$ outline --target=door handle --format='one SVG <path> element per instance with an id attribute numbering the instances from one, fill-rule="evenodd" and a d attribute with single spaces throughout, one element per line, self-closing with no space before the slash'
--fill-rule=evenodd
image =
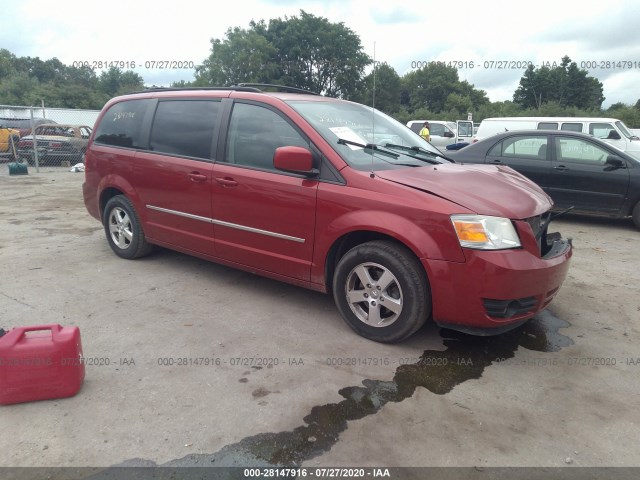
<path id="1" fill-rule="evenodd" d="M 229 187 L 236 186 L 239 184 L 236 181 L 229 177 L 224 177 L 226 178 L 220 177 L 216 177 L 215 180 L 220 184 L 225 187 Z"/>
<path id="2" fill-rule="evenodd" d="M 188 174 L 189 177 L 192 182 L 199 183 L 203 182 L 207 180 L 207 176 L 199 173 L 197 172 L 192 172 Z"/>
<path id="3" fill-rule="evenodd" d="M 557 170 L 564 171 L 569 170 L 569 168 L 564 165 L 559 165 L 552 168 Z"/>
<path id="4" fill-rule="evenodd" d="M 497 159 L 493 160 L 492 159 L 491 163 L 496 164 L 502 164 L 503 162 Z"/>

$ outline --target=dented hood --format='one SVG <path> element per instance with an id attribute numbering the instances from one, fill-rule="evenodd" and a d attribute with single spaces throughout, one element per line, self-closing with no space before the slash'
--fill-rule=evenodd
<path id="1" fill-rule="evenodd" d="M 406 168 L 395 170 L 377 171 L 376 175 L 381 178 L 427 192 L 449 200 L 479 214 L 517 219 L 523 219 L 541 214 L 549 210 L 553 204 L 550 198 L 539 186 L 509 167 L 489 165 L 443 164 L 430 167 Z"/>

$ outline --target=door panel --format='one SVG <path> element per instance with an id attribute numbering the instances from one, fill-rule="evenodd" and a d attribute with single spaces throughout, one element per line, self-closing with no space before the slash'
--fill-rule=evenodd
<path id="1" fill-rule="evenodd" d="M 266 107 L 236 102 L 233 107 L 229 124 L 225 153 L 213 168 L 212 201 L 216 255 L 224 259 L 259 269 L 303 280 L 309 280 L 314 240 L 316 198 L 318 181 L 277 171 L 273 166 L 273 155 L 277 147 L 291 145 L 309 147 L 309 143 L 280 115 Z"/>
<path id="2" fill-rule="evenodd" d="M 175 157 L 147 152 L 138 152 L 136 156 L 135 182 L 139 196 L 145 209 L 144 214 L 146 218 L 145 230 L 150 238 L 197 252 L 213 255 L 213 226 L 211 222 L 211 175 L 213 164 L 209 162 Z"/>
<path id="3" fill-rule="evenodd" d="M 550 152 L 548 145 L 549 140 L 547 135 L 516 135 L 504 139 L 489 150 L 485 159 L 486 164 L 506 165 L 521 173 L 546 190 L 550 182 L 551 169 Z"/>
<path id="4" fill-rule="evenodd" d="M 170 99 L 158 101 L 148 141 L 148 151 L 137 152 L 135 170 L 137 190 L 145 209 L 147 235 L 153 239 L 201 253 L 213 255 L 213 232 L 211 202 L 212 151 L 215 145 L 221 107 L 220 101 L 196 99 Z"/>
<path id="5" fill-rule="evenodd" d="M 456 142 L 459 143 L 463 142 L 472 143 L 473 135 L 473 121 L 460 121 L 460 120 L 456 122 L 456 127 L 457 135 Z"/>
<path id="6" fill-rule="evenodd" d="M 605 163 L 607 156 L 615 153 L 587 140 L 570 137 L 555 136 L 554 141 L 554 158 L 552 162 L 552 178 L 549 188 L 549 192 L 558 207 L 563 208 L 574 206 L 576 211 L 582 211 L 612 214 L 619 212 L 627 193 L 629 181 L 629 172 L 627 168 L 609 169 Z"/>

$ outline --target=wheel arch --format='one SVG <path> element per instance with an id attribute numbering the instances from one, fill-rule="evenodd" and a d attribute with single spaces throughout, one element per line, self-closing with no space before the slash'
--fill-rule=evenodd
<path id="1" fill-rule="evenodd" d="M 331 246 L 326 257 L 324 275 L 327 293 L 333 294 L 333 279 L 334 273 L 339 261 L 348 251 L 357 246 L 372 241 L 388 241 L 403 247 L 408 251 L 420 262 L 420 257 L 410 246 L 392 235 L 378 231 L 372 230 L 356 230 L 347 233 L 338 238 Z M 423 272 L 428 285 L 429 281 L 427 272 Z"/>
<path id="2" fill-rule="evenodd" d="M 115 175 L 108 175 L 103 178 L 98 189 L 99 193 L 98 203 L 100 218 L 102 219 L 104 213 L 104 209 L 108 201 L 114 196 L 119 195 L 125 195 L 133 205 L 141 221 L 144 223 L 146 217 L 144 209 L 140 208 L 140 200 L 135 190 L 131 184 L 123 178 Z"/>
<path id="3" fill-rule="evenodd" d="M 337 263 L 346 252 L 357 245 L 374 240 L 387 240 L 397 243 L 407 249 L 419 260 L 427 258 L 461 262 L 465 261 L 464 254 L 453 229 L 448 215 L 430 215 L 426 217 L 405 218 L 392 212 L 374 211 L 360 211 L 348 213 L 332 220 L 325 225 L 321 224 L 318 230 L 322 232 L 316 242 L 315 260 L 311 276 L 312 283 L 324 286 L 326 292 L 331 293 L 333 273 Z"/>
<path id="4" fill-rule="evenodd" d="M 99 209 L 101 219 L 104 215 L 104 212 L 106 205 L 110 199 L 118 195 L 127 195 L 123 191 L 118 188 L 114 187 L 106 187 L 101 193 L 99 201 Z"/>

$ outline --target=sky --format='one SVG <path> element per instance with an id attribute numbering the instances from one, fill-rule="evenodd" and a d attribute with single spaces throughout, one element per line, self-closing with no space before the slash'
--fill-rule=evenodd
<path id="1" fill-rule="evenodd" d="M 428 61 L 444 61 L 458 67 L 458 77 L 485 91 L 491 101 L 511 100 L 528 62 L 537 66 L 559 64 L 565 54 L 604 84 L 605 108 L 616 102 L 635 104 L 640 95 L 640 3 L 633 0 L 583 1 L 542 0 L 523 3 L 515 1 L 433 1 L 323 0 L 295 1 L 238 0 L 226 4 L 187 0 L 171 3 L 141 0 L 52 4 L 34 0 L 21 0 L 4 9 L 0 21 L 0 46 L 19 56 L 39 57 L 43 60 L 55 57 L 67 65 L 80 61 L 97 62 L 136 62 L 134 71 L 143 77 L 147 85 L 168 86 L 172 81 L 193 79 L 193 69 L 144 68 L 145 62 L 172 61 L 199 64 L 210 55 L 211 38 L 224 39 L 228 27 L 248 28 L 251 21 L 298 16 L 301 10 L 346 26 L 359 35 L 364 51 L 380 62 L 386 62 L 402 75 Z"/>

